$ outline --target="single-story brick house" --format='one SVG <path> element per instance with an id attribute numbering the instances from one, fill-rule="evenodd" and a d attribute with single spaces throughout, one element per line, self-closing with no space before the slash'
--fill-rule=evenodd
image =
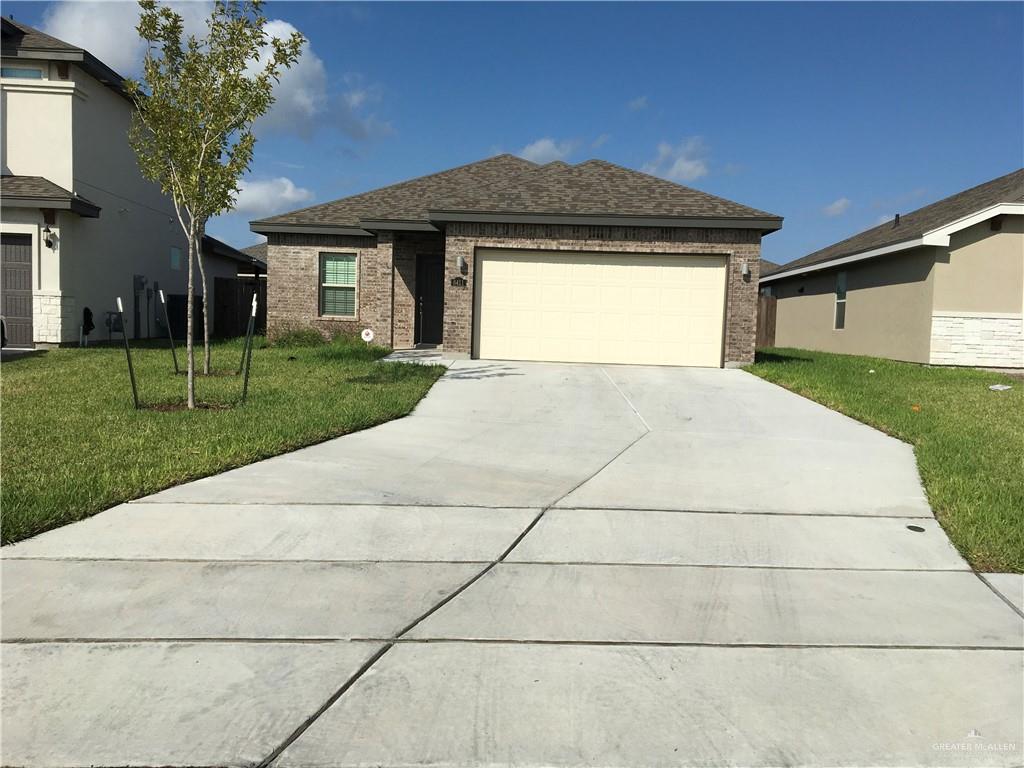
<path id="1" fill-rule="evenodd" d="M 1024 368 L 1024 173 L 1021 169 L 891 220 L 768 272 L 761 272 L 761 292 L 776 296 L 775 345 L 881 357 L 931 364 Z"/>
<path id="2" fill-rule="evenodd" d="M 761 237 L 782 227 L 780 217 L 600 160 L 540 165 L 508 154 L 354 196 L 253 222 L 250 229 L 268 237 L 268 332 L 272 335 L 300 327 L 313 327 L 325 333 L 373 331 L 375 340 L 396 349 L 435 344 L 450 352 L 492 359 L 715 366 L 749 363 L 753 359 Z"/>

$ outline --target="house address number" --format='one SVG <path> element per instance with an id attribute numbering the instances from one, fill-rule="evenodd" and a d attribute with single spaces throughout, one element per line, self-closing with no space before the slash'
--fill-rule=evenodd
<path id="1" fill-rule="evenodd" d="M 463 288 L 467 287 L 467 278 L 459 276 L 450 279 L 450 285 L 453 287 L 458 287 Z"/>

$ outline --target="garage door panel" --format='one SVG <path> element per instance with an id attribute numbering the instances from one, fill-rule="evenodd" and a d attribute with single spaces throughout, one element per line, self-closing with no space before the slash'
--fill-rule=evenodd
<path id="1" fill-rule="evenodd" d="M 725 295 L 725 257 L 648 254 L 589 254 L 562 252 L 480 250 L 477 265 L 477 353 L 480 357 L 552 361 L 716 366 L 721 364 Z"/>

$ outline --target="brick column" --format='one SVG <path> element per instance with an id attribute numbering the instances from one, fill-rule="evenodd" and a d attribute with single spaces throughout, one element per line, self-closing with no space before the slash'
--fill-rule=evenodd
<path id="1" fill-rule="evenodd" d="M 470 354 L 472 350 L 473 305 L 474 287 L 473 277 L 474 265 L 474 238 L 461 236 L 459 226 L 450 224 L 446 235 L 444 259 L 445 265 L 443 343 L 444 351 Z M 465 270 L 459 270 L 458 257 L 462 256 L 466 264 Z M 453 280 L 460 282 L 457 278 L 465 278 L 465 285 L 453 284 Z"/>

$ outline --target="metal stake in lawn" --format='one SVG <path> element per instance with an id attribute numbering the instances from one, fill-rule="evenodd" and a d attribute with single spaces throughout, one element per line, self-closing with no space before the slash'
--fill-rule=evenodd
<path id="1" fill-rule="evenodd" d="M 251 343 L 251 339 L 254 332 L 254 324 L 257 298 L 257 294 L 254 292 L 252 298 L 252 308 L 250 317 L 248 321 L 243 349 L 236 375 L 241 375 L 245 366 L 249 348 Z"/>
<path id="2" fill-rule="evenodd" d="M 244 372 L 242 402 L 246 400 L 251 363 L 252 351 L 252 339 L 257 308 L 257 294 L 253 293 L 251 313 L 249 320 L 245 347 L 243 351 L 243 362 Z"/>
<path id="3" fill-rule="evenodd" d="M 167 329 L 175 372 L 176 375 L 180 373 L 176 355 L 175 345 L 171 328 L 166 300 L 163 289 L 159 289 L 159 297 L 163 307 L 165 318 L 165 324 Z"/>
<path id="4" fill-rule="evenodd" d="M 132 391 L 134 405 L 135 409 L 139 409 L 140 407 L 135 376 L 132 361 L 129 343 L 127 337 L 126 327 L 123 316 L 123 306 L 121 297 L 117 297 L 116 301 L 121 327 L 129 374 Z"/>

